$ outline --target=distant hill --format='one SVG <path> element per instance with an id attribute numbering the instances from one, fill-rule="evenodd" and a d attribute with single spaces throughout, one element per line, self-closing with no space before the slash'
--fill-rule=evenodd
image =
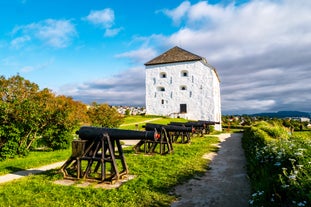
<path id="1" fill-rule="evenodd" d="M 251 116 L 262 116 L 274 118 L 278 118 L 295 117 L 304 117 L 311 118 L 311 114 L 306 112 L 294 111 L 278 111 L 280 112 L 263 113 L 252 114 Z"/>

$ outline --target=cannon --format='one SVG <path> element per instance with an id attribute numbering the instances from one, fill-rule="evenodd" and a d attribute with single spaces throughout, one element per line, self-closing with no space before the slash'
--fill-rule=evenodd
<path id="1" fill-rule="evenodd" d="M 120 179 L 127 175 L 129 172 L 125 159 L 120 141 L 121 140 L 149 140 L 153 141 L 159 139 L 160 135 L 155 131 L 140 131 L 126 130 L 107 128 L 84 126 L 79 129 L 76 133 L 79 137 L 79 139 L 72 141 L 72 154 L 60 169 L 64 176 L 64 178 L 79 179 L 99 180 L 101 182 L 109 182 L 111 183 Z M 120 171 L 117 166 L 122 166 Z M 100 167 L 102 169 L 98 172 Z"/>
<path id="2" fill-rule="evenodd" d="M 159 153 L 162 154 L 172 153 L 173 151 L 173 142 L 176 141 L 179 136 L 182 136 L 182 141 L 183 143 L 188 142 L 190 142 L 190 132 L 193 132 L 194 129 L 191 127 L 178 126 L 157 124 L 147 123 L 147 124 L 142 127 L 144 127 L 146 131 L 154 131 L 159 132 L 160 136 L 160 138 L 156 140 L 142 140 L 137 143 L 134 147 L 135 152 L 139 152 L 143 151 L 146 153 L 155 153 L 156 151 L 156 147 L 159 146 Z"/>
<path id="3" fill-rule="evenodd" d="M 204 133 L 204 126 L 206 126 L 202 123 L 192 121 L 190 122 L 170 122 L 169 125 L 179 126 L 190 127 L 194 128 L 194 132 L 193 130 L 192 135 L 195 133 L 199 135 L 199 133 L 202 137 Z"/>
<path id="4" fill-rule="evenodd" d="M 194 133 L 195 132 L 195 128 L 191 126 L 177 125 L 167 124 L 169 125 L 159 125 L 158 127 L 163 127 L 168 133 L 173 143 L 177 141 L 180 136 L 181 140 L 180 143 L 190 143 L 191 139 L 190 140 L 191 136 L 190 133 Z M 157 125 L 153 124 L 149 124 L 144 128 L 147 130 L 157 127 Z"/>
<path id="5" fill-rule="evenodd" d="M 182 122 L 171 122 L 170 125 L 183 126 L 189 127 L 193 127 L 195 129 L 194 131 L 199 135 L 204 136 L 204 134 L 208 134 L 210 132 L 209 127 L 209 125 L 213 125 L 220 122 L 205 121 L 201 120 L 200 121 L 196 121 Z"/>
<path id="6" fill-rule="evenodd" d="M 220 124 L 220 122 L 213 121 L 199 120 L 198 121 L 198 122 L 202 123 L 206 126 L 204 126 L 205 130 L 205 134 L 209 134 L 210 132 L 210 126 L 218 124 Z"/>

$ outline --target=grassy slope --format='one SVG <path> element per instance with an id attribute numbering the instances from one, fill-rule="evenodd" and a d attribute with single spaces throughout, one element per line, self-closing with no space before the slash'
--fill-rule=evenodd
<path id="1" fill-rule="evenodd" d="M 34 175 L 15 181 L 0 185 L 0 206 L 98 206 L 169 206 L 172 201 L 176 199 L 174 195 L 169 195 L 169 193 L 175 185 L 179 184 L 196 175 L 202 174 L 207 168 L 207 161 L 202 158 L 203 154 L 217 150 L 210 145 L 219 141 L 216 137 L 194 137 L 191 144 L 174 144 L 174 154 L 162 155 L 146 156 L 142 154 L 135 154 L 131 148 L 124 149 L 126 160 L 131 174 L 135 175 L 136 178 L 126 183 L 119 188 L 110 190 L 98 189 L 90 187 L 86 188 L 81 188 L 70 186 L 62 186 L 53 184 L 53 180 L 62 179 L 62 175 L 56 169 L 39 175 Z M 50 158 L 46 157 L 42 160 L 44 154 L 34 154 L 30 160 L 40 161 L 34 164 L 35 166 L 49 162 L 63 160 L 68 158 L 70 151 L 64 151 L 59 155 L 53 155 Z M 22 165 L 23 161 L 16 161 L 12 160 L 11 164 L 1 165 L 0 169 L 24 169 L 30 167 L 35 167 L 30 164 Z M 162 118 L 152 123 L 167 123 L 172 120 Z M 140 118 L 132 120 L 133 124 L 145 120 Z M 152 120 L 155 117 L 145 117 Z M 31 161 L 26 162 L 31 163 Z"/>

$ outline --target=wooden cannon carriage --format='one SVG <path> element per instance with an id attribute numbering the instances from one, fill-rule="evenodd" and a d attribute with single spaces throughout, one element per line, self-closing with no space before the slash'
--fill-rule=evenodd
<path id="1" fill-rule="evenodd" d="M 155 131 L 137 131 L 106 128 L 85 126 L 80 128 L 77 132 L 79 139 L 72 142 L 72 155 L 64 164 L 61 168 L 61 172 L 63 173 L 65 178 L 78 179 L 82 178 L 85 179 L 98 180 L 102 182 L 107 181 L 112 182 L 120 179 L 129 173 L 128 169 L 120 142 L 120 140 L 150 140 L 154 141 L 160 138 L 159 134 Z M 119 169 L 120 165 L 122 169 Z"/>

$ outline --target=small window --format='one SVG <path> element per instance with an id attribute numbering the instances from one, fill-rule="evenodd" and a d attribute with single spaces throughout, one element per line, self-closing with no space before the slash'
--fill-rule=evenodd
<path id="1" fill-rule="evenodd" d="M 164 72 L 161 72 L 160 74 L 160 78 L 166 78 L 167 76 L 168 75 Z"/>
<path id="2" fill-rule="evenodd" d="M 180 104 L 180 113 L 187 113 L 187 105 L 185 104 Z"/>
<path id="3" fill-rule="evenodd" d="M 187 87 L 185 86 L 180 86 L 180 90 L 187 90 Z"/>
<path id="4" fill-rule="evenodd" d="M 164 100 L 162 98 L 161 103 L 162 104 L 164 104 Z"/>
<path id="5" fill-rule="evenodd" d="M 153 84 L 156 84 L 156 78 L 153 78 Z"/>
<path id="6" fill-rule="evenodd" d="M 157 91 L 165 91 L 165 88 L 163 87 L 157 87 Z"/>
<path id="7" fill-rule="evenodd" d="M 181 76 L 184 77 L 188 77 L 188 71 L 187 70 L 183 70 L 182 72 L 181 70 Z"/>

